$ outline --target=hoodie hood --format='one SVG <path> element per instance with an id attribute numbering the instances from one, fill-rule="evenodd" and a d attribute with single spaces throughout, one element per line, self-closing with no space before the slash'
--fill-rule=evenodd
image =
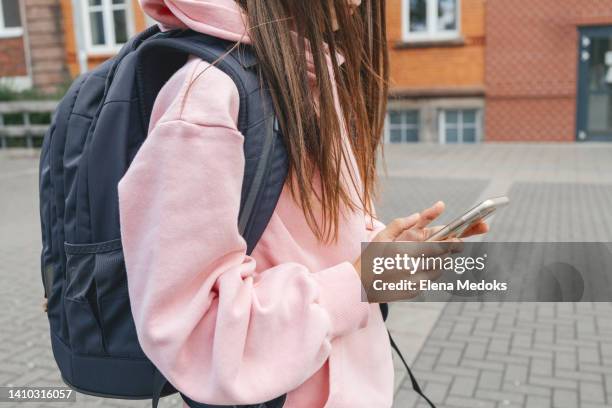
<path id="1" fill-rule="evenodd" d="M 178 28 L 185 28 L 230 41 L 245 43 L 251 43 L 247 28 L 247 17 L 235 0 L 139 0 L 144 12 L 158 22 L 163 30 Z M 315 68 L 308 44 L 306 44 L 306 59 L 309 79 L 315 81 Z M 332 63 L 327 44 L 324 44 L 327 62 L 330 67 Z M 337 60 L 340 65 L 344 63 L 344 58 L 340 53 L 336 53 Z"/>
<path id="2" fill-rule="evenodd" d="M 150 17 L 159 22 L 163 29 L 186 28 L 230 41 L 250 42 L 246 29 L 247 19 L 239 5 L 233 0 L 139 0 L 142 8 Z"/>

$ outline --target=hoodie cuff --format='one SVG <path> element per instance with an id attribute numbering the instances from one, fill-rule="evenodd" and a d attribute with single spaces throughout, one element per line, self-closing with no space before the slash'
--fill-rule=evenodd
<path id="1" fill-rule="evenodd" d="M 345 262 L 328 269 L 326 269 L 314 275 L 318 282 L 320 289 L 319 303 L 329 314 L 331 321 L 331 338 L 342 336 L 362 328 L 366 326 L 368 321 L 370 306 L 368 302 L 362 302 L 362 284 L 358 274 L 353 265 L 349 262 Z"/>

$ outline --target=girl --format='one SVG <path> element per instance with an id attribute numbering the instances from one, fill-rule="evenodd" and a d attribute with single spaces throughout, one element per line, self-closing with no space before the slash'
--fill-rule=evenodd
<path id="1" fill-rule="evenodd" d="M 173 386 L 195 401 L 221 405 L 260 403 L 287 393 L 286 408 L 349 407 L 391 407 L 393 392 L 393 369 L 388 338 L 378 305 L 370 305 L 360 301 L 359 257 L 361 241 L 424 240 L 431 232 L 426 226 L 444 210 L 441 202 L 422 213 L 393 221 L 387 228 L 372 217 L 377 152 L 381 136 L 387 99 L 387 60 L 383 0 L 278 0 L 141 0 L 142 8 L 165 28 L 187 28 L 232 41 L 252 44 L 274 101 L 290 158 L 290 174 L 273 217 L 252 255 L 246 256 L 246 243 L 238 233 L 237 222 L 244 163 L 241 135 L 237 128 L 239 96 L 233 80 L 212 65 L 194 58 L 172 76 L 156 98 L 147 139 L 119 185 L 122 235 L 134 319 L 142 348 Z"/>

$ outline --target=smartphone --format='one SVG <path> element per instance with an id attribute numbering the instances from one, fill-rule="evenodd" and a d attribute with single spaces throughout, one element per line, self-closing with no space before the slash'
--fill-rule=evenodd
<path id="1" fill-rule="evenodd" d="M 460 237 L 466 231 L 475 224 L 485 219 L 492 214 L 498 209 L 504 207 L 509 204 L 509 198 L 504 196 L 486 200 L 469 210 L 465 214 L 451 222 L 429 238 L 427 241 L 440 241 L 451 238 Z"/>

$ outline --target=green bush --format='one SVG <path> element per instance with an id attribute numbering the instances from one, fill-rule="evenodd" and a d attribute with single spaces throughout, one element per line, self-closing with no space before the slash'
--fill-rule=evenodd
<path id="1" fill-rule="evenodd" d="M 10 137 L 6 138 L 6 147 L 9 148 L 22 148 L 27 147 L 27 141 L 25 137 Z"/>
<path id="2" fill-rule="evenodd" d="M 4 113 L 6 114 L 2 114 L 3 122 L 4 126 L 15 126 L 22 125 L 24 124 L 24 120 L 23 115 L 22 113 Z"/>
<path id="3" fill-rule="evenodd" d="M 51 113 L 49 112 L 31 112 L 29 115 L 30 123 L 33 125 L 47 125 L 51 123 Z"/>
<path id="4" fill-rule="evenodd" d="M 57 87 L 56 92 L 50 93 L 45 93 L 35 88 L 18 91 L 7 85 L 0 85 L 0 101 L 34 100 L 58 100 L 63 96 L 71 83 L 67 83 Z"/>

